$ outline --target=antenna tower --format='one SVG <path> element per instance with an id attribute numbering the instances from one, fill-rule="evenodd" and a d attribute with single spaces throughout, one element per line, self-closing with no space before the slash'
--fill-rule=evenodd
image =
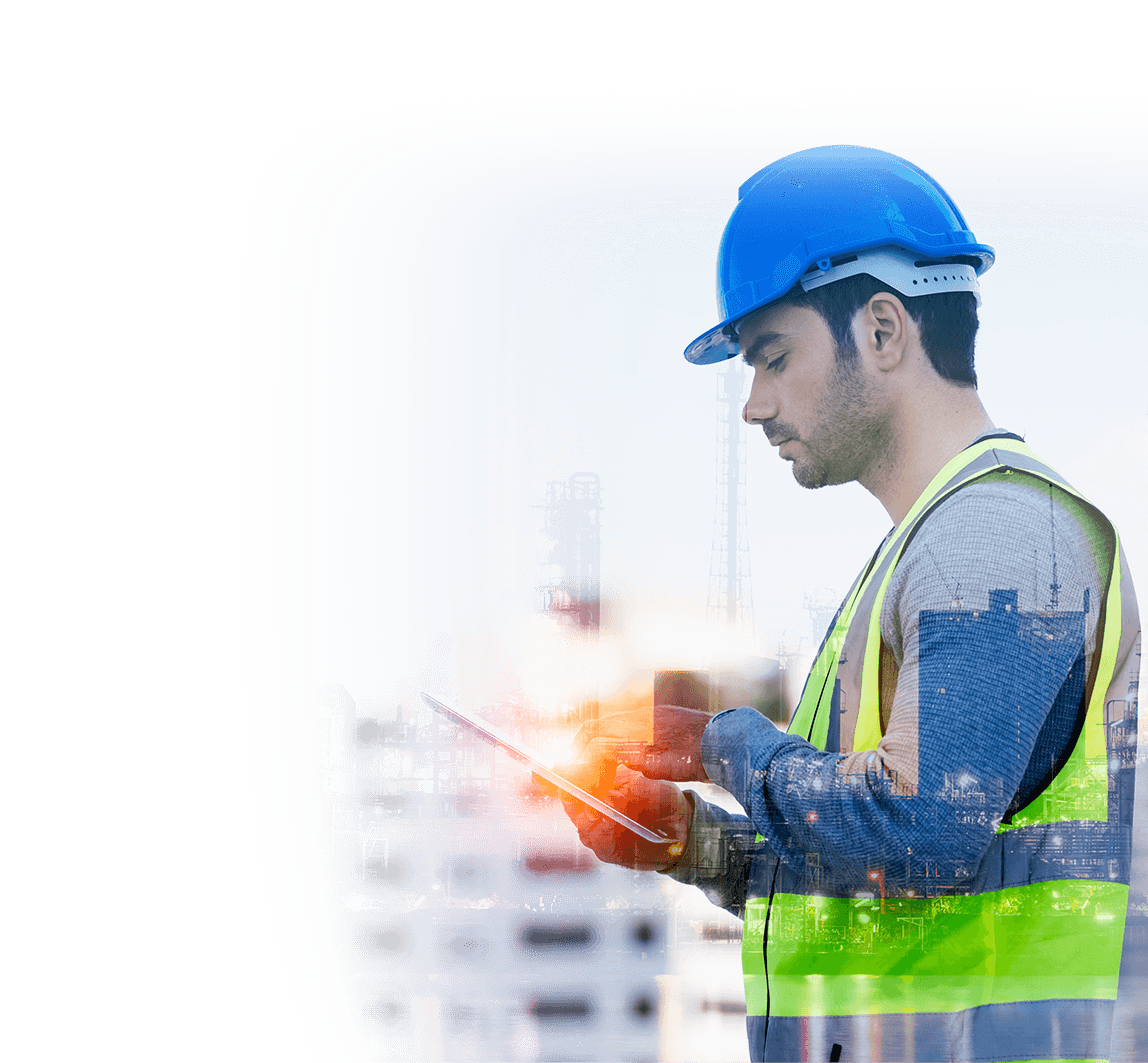
<path id="1" fill-rule="evenodd" d="M 748 654 L 757 652 L 748 542 L 745 478 L 745 441 L 741 416 L 745 378 L 740 361 L 729 359 L 724 370 L 717 375 L 717 427 L 716 506 L 707 609 L 707 625 L 712 635 L 724 643 L 727 650 Z"/>

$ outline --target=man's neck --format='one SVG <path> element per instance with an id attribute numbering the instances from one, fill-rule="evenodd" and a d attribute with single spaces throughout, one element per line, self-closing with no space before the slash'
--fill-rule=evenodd
<path id="1" fill-rule="evenodd" d="M 919 397 L 899 407 L 894 422 L 890 446 L 859 481 L 880 501 L 895 524 L 899 524 L 917 499 L 941 469 L 980 435 L 995 430 L 995 425 L 985 410 L 974 388 L 946 384 L 931 391 L 923 400 Z"/>

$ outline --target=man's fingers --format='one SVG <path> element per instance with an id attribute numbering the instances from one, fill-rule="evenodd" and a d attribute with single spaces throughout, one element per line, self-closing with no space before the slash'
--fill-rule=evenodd
<path id="1" fill-rule="evenodd" d="M 649 744 L 654 738 L 653 714 L 654 710 L 652 704 L 635 704 L 612 711 L 604 712 L 595 720 L 589 721 L 582 726 L 575 736 L 575 747 L 583 749 L 596 739 L 625 743 Z"/>
<path id="2" fill-rule="evenodd" d="M 604 826 L 608 829 L 613 822 L 602 816 L 595 810 L 574 799 L 562 802 L 567 815 L 575 827 L 583 844 L 591 848 L 601 856 L 602 843 L 595 844 L 595 832 L 600 832 L 599 828 Z"/>
<path id="3" fill-rule="evenodd" d="M 699 756 L 689 749 L 680 750 L 655 744 L 635 742 L 624 742 L 611 738 L 600 737 L 591 741 L 583 750 L 583 759 L 589 762 L 622 764 L 652 779 L 683 781 L 705 781 L 704 767 Z"/>
<path id="4" fill-rule="evenodd" d="M 650 759 L 650 748 L 647 743 L 604 736 L 599 736 L 588 743 L 583 749 L 582 758 L 584 762 L 622 764 L 640 772 Z"/>
<path id="5" fill-rule="evenodd" d="M 613 786 L 617 764 L 607 759 L 595 758 L 586 762 L 555 767 L 556 772 L 568 781 L 598 797 L 602 797 Z"/>

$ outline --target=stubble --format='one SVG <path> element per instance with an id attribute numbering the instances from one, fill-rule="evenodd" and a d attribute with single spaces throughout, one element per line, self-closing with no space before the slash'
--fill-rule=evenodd
<path id="1" fill-rule="evenodd" d="M 838 354 L 819 404 L 817 422 L 801 441 L 804 453 L 794 458 L 793 475 L 799 485 L 810 490 L 854 481 L 867 482 L 876 468 L 890 460 L 893 442 L 891 424 L 879 391 L 865 376 L 855 358 L 843 362 Z"/>

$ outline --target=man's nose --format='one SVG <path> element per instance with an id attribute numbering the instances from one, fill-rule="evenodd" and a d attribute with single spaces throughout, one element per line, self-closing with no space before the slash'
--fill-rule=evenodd
<path id="1" fill-rule="evenodd" d="M 774 396 L 761 380 L 759 374 L 755 373 L 749 397 L 743 409 L 742 417 L 746 423 L 756 425 L 775 419 L 778 415 L 777 404 Z"/>

